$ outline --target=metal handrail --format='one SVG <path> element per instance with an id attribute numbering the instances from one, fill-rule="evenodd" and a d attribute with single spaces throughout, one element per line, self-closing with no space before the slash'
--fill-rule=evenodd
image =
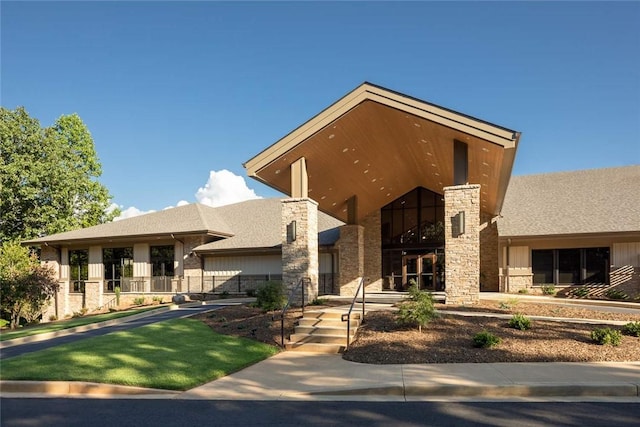
<path id="1" fill-rule="evenodd" d="M 355 303 L 361 288 L 362 290 L 362 312 L 361 323 L 364 322 L 365 314 L 365 296 L 364 277 L 361 277 L 359 284 L 352 301 L 348 312 L 340 317 L 342 321 L 347 321 L 347 342 L 345 350 L 347 350 L 350 344 L 350 326 L 351 314 L 355 304 Z"/>
<path id="2" fill-rule="evenodd" d="M 302 277 L 298 282 L 298 284 L 291 290 L 287 299 L 287 302 L 283 308 L 281 314 L 281 345 L 283 349 L 285 347 L 284 340 L 284 319 L 287 311 L 291 303 L 292 298 L 300 287 L 302 291 L 302 313 L 304 316 L 305 297 L 304 282 L 311 279 L 308 277 Z"/>

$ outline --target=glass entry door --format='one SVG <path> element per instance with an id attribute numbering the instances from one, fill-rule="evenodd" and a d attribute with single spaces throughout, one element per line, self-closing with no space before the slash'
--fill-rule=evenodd
<path id="1" fill-rule="evenodd" d="M 436 289 L 437 267 L 437 255 L 433 253 L 417 255 L 405 255 L 402 259 L 402 283 L 404 289 L 408 289 L 411 280 L 414 280 L 420 289 L 435 291 Z"/>

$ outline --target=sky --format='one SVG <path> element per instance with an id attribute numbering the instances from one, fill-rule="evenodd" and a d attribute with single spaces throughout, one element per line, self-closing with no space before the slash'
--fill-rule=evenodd
<path id="1" fill-rule="evenodd" d="M 192 202 L 220 205 L 257 197 L 273 197 L 282 195 L 247 177 L 242 164 L 366 81 L 523 133 L 512 174 L 517 175 L 640 164 L 640 2 L 125 2 L 16 2 L 0 1 L 0 104 L 9 110 L 22 106 L 45 127 L 51 125 L 60 115 L 77 113 L 90 130 L 104 171 L 100 179 L 126 217 Z"/>

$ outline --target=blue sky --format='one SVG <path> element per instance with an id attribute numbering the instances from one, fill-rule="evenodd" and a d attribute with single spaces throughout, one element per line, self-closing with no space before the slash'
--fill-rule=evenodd
<path id="1" fill-rule="evenodd" d="M 218 193 L 248 191 L 236 176 L 247 177 L 241 164 L 365 81 L 367 81 L 522 132 L 514 170 L 514 175 L 640 164 L 640 3 L 542 2 L 407 2 L 262 2 L 258 3 L 192 2 L 1 2 L 1 105 L 13 109 L 21 104 L 46 127 L 62 114 L 78 113 L 92 133 L 103 168 L 101 182 L 108 187 L 117 205 L 139 211 L 156 210 L 185 201 L 216 199 Z M 259 197 L 279 195 L 249 178 L 246 183 Z"/>

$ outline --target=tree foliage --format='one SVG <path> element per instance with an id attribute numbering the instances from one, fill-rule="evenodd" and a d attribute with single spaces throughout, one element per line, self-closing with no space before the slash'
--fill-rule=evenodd
<path id="1" fill-rule="evenodd" d="M 17 243 L 6 242 L 0 248 L 0 309 L 10 316 L 10 328 L 17 328 L 21 317 L 30 322 L 37 320 L 41 313 L 44 306 L 58 289 L 59 285 L 52 270 L 46 266 L 40 265 L 37 258 L 34 254 L 30 254 L 28 249 Z"/>
<path id="2" fill-rule="evenodd" d="M 42 128 L 38 120 L 30 116 L 22 106 L 12 111 L 0 106 L 0 212 L 0 241 L 23 240 L 89 226 L 109 221 L 119 214 L 118 210 L 107 212 L 111 198 L 106 188 L 96 180 L 101 174 L 101 166 L 96 154 L 92 137 L 88 129 L 77 114 L 62 116 L 50 127 Z"/>
<path id="3" fill-rule="evenodd" d="M 411 280 L 411 285 L 408 290 L 409 294 L 409 300 L 402 303 L 399 307 L 397 314 L 397 320 L 399 324 L 417 325 L 420 333 L 422 331 L 422 327 L 438 315 L 435 309 L 433 297 L 430 293 L 420 290 L 414 280 Z"/>

